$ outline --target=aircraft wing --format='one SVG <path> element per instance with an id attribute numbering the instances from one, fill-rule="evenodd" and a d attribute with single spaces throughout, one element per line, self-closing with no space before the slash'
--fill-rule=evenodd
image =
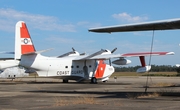
<path id="1" fill-rule="evenodd" d="M 108 26 L 104 27 L 92 28 L 88 30 L 91 32 L 106 33 L 117 32 L 122 32 L 137 31 L 142 31 L 157 30 L 169 30 L 180 29 L 180 18 L 175 19 L 163 20 L 150 22 L 136 23 L 132 24 L 120 25 Z"/>
<path id="2" fill-rule="evenodd" d="M 14 54 L 14 52 L 9 52 L 3 51 L 5 52 L 0 52 L 0 54 Z"/>
<path id="3" fill-rule="evenodd" d="M 139 53 L 133 53 L 119 54 L 112 54 L 98 55 L 91 57 L 87 56 L 83 58 L 81 58 L 83 57 L 79 58 L 73 60 L 94 60 L 92 59 L 97 60 L 104 60 L 113 58 L 117 58 L 132 57 L 147 56 L 153 55 L 151 56 L 165 55 L 174 55 L 174 52 L 141 52 Z"/>
<path id="4" fill-rule="evenodd" d="M 0 62 L 2 60 L 14 60 L 14 58 L 0 58 Z"/>

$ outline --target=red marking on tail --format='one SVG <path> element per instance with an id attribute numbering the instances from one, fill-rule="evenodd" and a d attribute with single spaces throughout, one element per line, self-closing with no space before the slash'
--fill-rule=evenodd
<path id="1" fill-rule="evenodd" d="M 98 65 L 97 70 L 95 76 L 97 78 L 102 78 L 105 71 L 106 65 L 103 60 L 100 60 Z"/>
<path id="2" fill-rule="evenodd" d="M 34 46 L 30 45 L 21 45 L 21 49 L 22 49 L 21 53 L 24 54 L 32 52 L 36 52 L 34 50 Z"/>
<path id="3" fill-rule="evenodd" d="M 21 38 L 30 38 L 30 35 L 27 28 L 25 23 L 22 23 L 22 26 L 20 30 L 21 36 L 20 34 Z"/>
<path id="4" fill-rule="evenodd" d="M 20 42 L 22 42 L 21 47 L 21 54 L 27 54 L 25 53 L 35 52 L 35 49 L 33 44 L 31 40 L 31 38 L 25 23 L 22 23 L 22 27 L 20 29 L 20 35 L 22 40 L 23 38 L 25 39 Z"/>
<path id="5" fill-rule="evenodd" d="M 145 67 L 146 65 L 145 61 L 145 57 L 143 56 L 139 56 L 139 57 L 142 67 Z"/>

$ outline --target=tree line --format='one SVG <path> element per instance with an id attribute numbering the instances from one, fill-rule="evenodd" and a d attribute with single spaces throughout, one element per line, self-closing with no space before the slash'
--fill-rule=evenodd
<path id="1" fill-rule="evenodd" d="M 151 70 L 149 71 L 154 72 L 175 72 L 180 73 L 180 67 L 173 66 L 169 65 L 151 65 Z M 131 66 L 127 67 L 115 67 L 115 72 L 136 72 L 137 69 L 141 67 L 142 66 L 136 66 L 132 67 L 134 66 Z"/>

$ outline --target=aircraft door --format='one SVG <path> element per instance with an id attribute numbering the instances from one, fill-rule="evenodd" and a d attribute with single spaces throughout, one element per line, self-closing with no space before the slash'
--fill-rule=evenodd
<path id="1" fill-rule="evenodd" d="M 84 78 L 86 78 L 86 80 L 89 76 L 88 71 L 88 67 L 86 65 L 86 61 L 85 59 L 83 70 L 84 74 Z"/>

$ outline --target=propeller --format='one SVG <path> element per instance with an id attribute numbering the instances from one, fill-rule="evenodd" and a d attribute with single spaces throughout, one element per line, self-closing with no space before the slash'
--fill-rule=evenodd
<path id="1" fill-rule="evenodd" d="M 83 52 L 85 53 L 81 53 L 80 55 L 85 55 L 87 53 Z M 77 51 L 72 47 L 73 52 Z"/>
<path id="2" fill-rule="evenodd" d="M 75 50 L 72 46 L 73 53 Z"/>
<path id="3" fill-rule="evenodd" d="M 114 48 L 111 52 L 112 53 L 114 53 L 117 49 L 118 48 Z"/>
<path id="4" fill-rule="evenodd" d="M 57 57 L 58 58 L 64 57 L 70 55 L 70 54 L 74 54 L 75 52 L 75 50 L 72 46 L 72 49 L 73 51 L 68 52 L 64 54 Z"/>

